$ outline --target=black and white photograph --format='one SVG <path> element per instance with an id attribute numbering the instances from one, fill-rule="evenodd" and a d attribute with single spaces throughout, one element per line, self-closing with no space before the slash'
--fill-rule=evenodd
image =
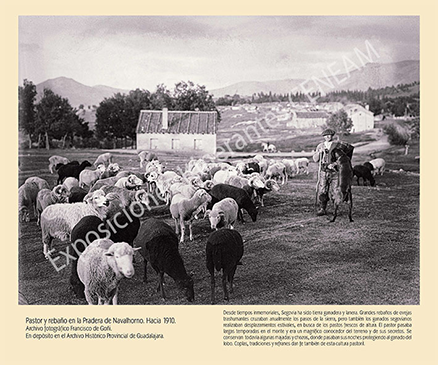
<path id="1" fill-rule="evenodd" d="M 205 306 L 336 305 L 419 306 L 420 302 L 420 16 L 298 15 L 193 16 L 185 15 L 104 16 L 24 15 L 18 17 L 18 303 L 24 305 L 156 305 Z"/>

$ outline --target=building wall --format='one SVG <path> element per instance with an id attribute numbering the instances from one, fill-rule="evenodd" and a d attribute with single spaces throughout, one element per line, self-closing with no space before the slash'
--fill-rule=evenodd
<path id="1" fill-rule="evenodd" d="M 216 134 L 167 134 L 163 133 L 153 134 L 141 134 L 141 133 L 137 135 L 137 149 L 142 150 L 172 151 L 176 152 L 180 151 L 189 152 L 195 152 L 212 154 L 216 153 Z"/>
<path id="2" fill-rule="evenodd" d="M 353 127 L 351 131 L 352 132 L 359 132 L 373 129 L 374 127 L 374 116 L 370 114 L 364 112 L 358 111 L 360 112 L 353 113 L 350 117 L 353 122 Z"/>

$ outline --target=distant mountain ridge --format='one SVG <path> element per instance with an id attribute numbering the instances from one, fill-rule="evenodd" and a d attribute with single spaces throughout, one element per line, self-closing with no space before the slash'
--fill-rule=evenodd
<path id="1" fill-rule="evenodd" d="M 268 93 L 285 94 L 291 92 L 303 91 L 299 85 L 305 81 L 305 89 L 313 88 L 314 92 L 319 86 L 312 80 L 313 76 L 320 79 L 319 84 L 325 92 L 340 90 L 358 90 L 365 91 L 370 87 L 374 89 L 383 88 L 387 86 L 395 86 L 399 84 L 408 84 L 420 80 L 419 67 L 419 61 L 402 61 L 400 62 L 383 64 L 377 63 L 369 63 L 358 70 L 351 71 L 350 74 L 341 74 L 343 68 L 339 66 L 339 76 L 325 78 L 323 74 L 310 76 L 306 79 L 288 79 L 280 80 L 239 82 L 225 87 L 208 91 L 216 98 L 227 95 L 239 94 L 241 96 L 250 96 L 261 92 Z M 99 105 L 101 101 L 112 96 L 117 93 L 128 94 L 130 90 L 115 88 L 103 85 L 87 86 L 67 77 L 59 77 L 54 79 L 50 79 L 36 85 L 38 101 L 40 99 L 44 88 L 48 88 L 57 94 L 68 99 L 71 105 L 76 108 L 83 104 L 85 108 Z M 324 70 L 326 74 L 330 74 L 328 70 Z"/>
<path id="2" fill-rule="evenodd" d="M 82 104 L 85 106 L 98 106 L 100 102 L 107 98 L 112 96 L 117 93 L 127 94 L 130 90 L 118 89 L 102 85 L 92 86 L 87 86 L 67 77 L 59 77 L 54 79 L 50 79 L 36 85 L 37 93 L 38 93 L 37 100 L 41 99 L 44 88 L 50 89 L 55 93 L 69 100 L 70 105 L 77 107 Z"/>
<path id="3" fill-rule="evenodd" d="M 331 74 L 328 69 L 322 70 L 320 74 L 310 76 L 306 79 L 294 79 L 246 82 L 240 82 L 222 88 L 210 90 L 210 92 L 216 98 L 224 96 L 237 94 L 241 96 L 249 96 L 260 92 L 267 93 L 286 94 L 290 92 L 294 93 L 298 91 L 303 92 L 312 88 L 315 92 L 319 85 L 324 92 L 340 90 L 357 90 L 364 91 L 371 87 L 374 89 L 383 88 L 387 86 L 395 86 L 399 84 L 408 84 L 420 80 L 419 66 L 420 62 L 416 60 L 412 61 L 408 60 L 394 63 L 369 63 L 359 69 L 347 73 L 338 65 L 339 72 L 336 76 L 325 77 L 322 71 L 328 76 Z M 304 91 L 299 85 L 304 82 Z"/>

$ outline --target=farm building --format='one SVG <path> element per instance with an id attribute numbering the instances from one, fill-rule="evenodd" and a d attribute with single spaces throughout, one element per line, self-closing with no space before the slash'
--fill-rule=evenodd
<path id="1" fill-rule="evenodd" d="M 170 111 L 164 109 L 161 111 L 141 110 L 136 132 L 137 134 L 137 149 L 147 150 L 172 151 L 176 152 L 181 151 L 216 154 L 216 130 L 217 116 L 216 112 L 196 111 Z"/>
<path id="2" fill-rule="evenodd" d="M 292 110 L 290 114 L 290 119 L 285 126 L 292 127 L 300 129 L 309 128 L 314 128 L 319 127 L 324 125 L 329 117 L 327 113 L 323 111 L 298 111 Z"/>
<path id="3" fill-rule="evenodd" d="M 368 110 L 368 105 L 366 109 L 360 105 L 356 104 L 349 104 L 344 107 L 344 109 L 347 113 L 348 117 L 352 120 L 353 126 L 351 132 L 358 132 L 363 131 L 370 130 L 374 128 L 374 114 Z"/>

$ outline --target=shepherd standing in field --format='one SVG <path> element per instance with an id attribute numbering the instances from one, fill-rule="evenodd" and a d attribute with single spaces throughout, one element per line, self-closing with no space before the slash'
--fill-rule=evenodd
<path id="1" fill-rule="evenodd" d="M 316 188 L 317 200 L 319 203 L 320 208 L 317 212 L 317 216 L 322 216 L 327 214 L 326 208 L 329 200 L 329 189 L 332 184 L 339 184 L 339 175 L 336 164 L 336 158 L 333 153 L 334 150 L 339 150 L 346 154 L 351 160 L 354 147 L 346 142 L 334 141 L 333 139 L 336 132 L 331 129 L 327 129 L 322 132 L 322 136 L 324 137 L 324 142 L 320 143 L 316 148 L 316 152 L 313 156 L 313 160 L 319 163 L 318 176 L 318 180 Z"/>

